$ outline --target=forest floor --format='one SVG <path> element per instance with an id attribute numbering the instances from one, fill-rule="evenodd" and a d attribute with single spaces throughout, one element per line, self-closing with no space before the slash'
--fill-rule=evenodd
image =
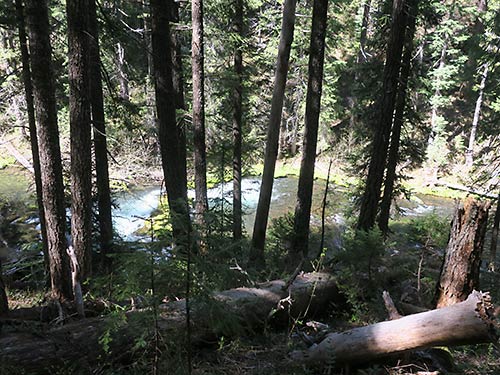
<path id="1" fill-rule="evenodd" d="M 421 220 L 408 219 L 392 223 L 393 236 L 386 241 L 375 270 L 373 283 L 367 280 L 367 272 L 363 269 L 363 261 L 371 255 L 369 247 L 355 257 L 336 259 L 325 266 L 340 276 L 344 287 L 344 291 L 349 298 L 350 308 L 339 313 L 334 306 L 322 316 L 313 318 L 329 325 L 331 331 L 341 331 L 357 326 L 369 324 L 387 319 L 381 295 L 383 290 L 389 290 L 397 305 L 402 301 L 429 307 L 438 274 L 449 223 L 435 217 L 429 216 Z M 289 360 L 288 354 L 293 350 L 304 346 L 300 333 L 308 330 L 305 320 L 297 322 L 286 329 L 268 331 L 230 341 L 221 339 L 216 346 L 197 348 L 193 352 L 193 374 L 264 375 L 293 374 L 299 375 L 316 374 L 400 375 L 405 374 L 416 374 L 430 369 L 421 361 L 399 362 L 373 364 L 357 369 L 315 369 L 305 368 Z M 448 349 L 455 365 L 448 374 L 487 375 L 500 375 L 500 351 L 491 344 Z M 42 269 L 41 257 L 33 257 L 23 264 L 24 270 L 18 270 L 19 279 L 10 280 L 9 296 L 11 308 L 38 306 L 44 302 L 43 292 L 36 288 L 37 283 L 30 283 Z M 481 290 L 491 292 L 494 304 L 500 305 L 500 273 L 488 272 L 484 268 L 481 274 Z M 185 358 L 180 361 L 173 358 L 168 358 L 158 366 L 169 373 L 185 374 Z M 150 365 L 146 360 L 133 369 L 111 369 L 110 374 L 141 374 L 150 372 Z M 294 175 L 298 172 L 296 161 L 278 164 L 277 176 Z M 36 234 L 21 228 L 12 234 L 28 246 L 35 242 Z M 352 182 L 340 170 L 336 170 L 331 179 L 338 184 Z M 425 171 L 416 171 L 409 185 L 420 186 L 425 178 Z M 17 191 L 24 172 L 17 170 L 12 181 L 16 183 L 15 188 L 9 190 L 13 195 Z M 325 161 L 318 164 L 318 178 L 325 178 L 329 166 Z M 143 183 L 155 181 L 145 177 L 121 182 L 127 185 L 132 181 Z M 16 212 L 8 219 L 14 219 L 20 215 L 20 206 L 12 206 L 8 209 Z M 441 195 L 463 196 L 464 192 L 457 192 L 446 189 Z M 35 211 L 31 203 L 26 205 L 24 214 Z M 6 189 L 12 187 L 8 180 L 3 180 Z M 26 200 L 24 195 L 11 199 Z M 258 174 L 260 168 L 256 167 L 253 173 Z M 166 370 L 176 368 L 176 372 Z"/>

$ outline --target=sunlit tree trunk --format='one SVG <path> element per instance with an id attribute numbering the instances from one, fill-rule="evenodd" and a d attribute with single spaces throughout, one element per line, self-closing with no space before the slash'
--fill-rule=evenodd
<path id="1" fill-rule="evenodd" d="M 363 63 L 367 61 L 367 57 L 365 49 L 366 43 L 367 41 L 368 29 L 370 18 L 371 4 L 371 0 L 366 0 L 363 6 L 363 11 L 361 29 L 359 43 L 359 50 L 357 59 L 357 63 Z"/>
<path id="2" fill-rule="evenodd" d="M 479 89 L 478 97 L 476 101 L 475 109 L 472 124 L 469 140 L 468 147 L 466 151 L 466 166 L 472 166 L 473 162 L 473 157 L 475 142 L 481 111 L 483 100 L 484 91 L 486 84 L 488 73 L 489 64 L 485 63 L 483 68 L 482 76 Z"/>
<path id="3" fill-rule="evenodd" d="M 389 152 L 387 163 L 387 167 L 382 200 L 380 206 L 380 212 L 378 221 L 379 227 L 383 233 L 387 234 L 390 214 L 390 209 L 393 198 L 393 192 L 396 179 L 396 168 L 399 161 L 399 152 L 401 131 L 404 121 L 406 103 L 407 89 L 411 68 L 411 62 L 413 51 L 413 42 L 416 26 L 416 20 L 418 4 L 418 0 L 408 0 L 408 7 L 407 26 L 406 30 L 404 52 L 395 107 L 395 111 L 392 130 Z"/>
<path id="4" fill-rule="evenodd" d="M 51 286 L 52 297 L 61 300 L 68 299 L 72 297 L 68 258 L 66 253 L 65 220 L 65 207 L 58 125 L 52 65 L 52 52 L 49 35 L 49 22 L 47 2 L 43 0 L 25 0 L 29 39 L 34 102 L 37 124 L 37 134 L 39 147 L 42 184 L 42 193 L 47 233 Z"/>
<path id="5" fill-rule="evenodd" d="M 111 202 L 108 165 L 107 145 L 102 82 L 100 67 L 101 63 L 100 57 L 99 34 L 97 20 L 95 0 L 89 0 L 89 30 L 90 42 L 89 46 L 90 90 L 91 109 L 92 119 L 95 160 L 99 226 L 100 234 L 100 246 L 102 259 L 103 261 L 111 249 L 113 238 L 113 232 Z"/>
<path id="6" fill-rule="evenodd" d="M 309 52 L 309 68 L 308 87 L 306 99 L 305 125 L 301 164 L 294 221 L 294 238 L 292 247 L 289 253 L 289 257 L 292 268 L 299 262 L 301 258 L 307 256 L 308 248 L 309 229 L 312 199 L 314 171 L 316 156 L 317 142 L 322 89 L 325 43 L 327 19 L 328 0 L 315 0 L 313 7 L 312 27 Z"/>
<path id="7" fill-rule="evenodd" d="M 42 249 L 44 256 L 45 269 L 48 277 L 49 273 L 49 261 L 46 226 L 44 210 L 43 206 L 42 189 L 42 182 L 40 166 L 39 150 L 36 129 L 35 110 L 33 100 L 33 91 L 30 67 L 30 60 L 27 41 L 23 0 L 15 0 L 21 54 L 23 73 L 23 83 L 24 85 L 29 128 L 31 151 L 32 151 L 33 167 L 35 177 L 35 181 L 37 201 L 40 223 L 40 229 L 42 241 Z"/>
<path id="8" fill-rule="evenodd" d="M 441 97 L 441 90 L 440 83 L 436 81 L 434 94 L 431 100 L 432 103 L 430 125 L 430 132 L 427 144 L 427 158 L 430 163 L 432 171 L 431 183 L 434 184 L 437 182 L 439 168 L 438 161 L 433 158 L 435 143 L 437 142 L 438 138 L 442 136 L 442 131 L 440 123 L 440 117 L 439 113 Z M 438 65 L 437 71 L 441 72 L 444 71 L 446 64 L 446 59 L 449 41 L 449 37 L 447 34 L 444 38 Z"/>
<path id="9" fill-rule="evenodd" d="M 187 187 L 183 182 L 186 171 L 182 170 L 185 163 L 180 160 L 181 148 L 176 120 L 176 97 L 172 82 L 172 72 L 170 36 L 170 27 L 169 23 L 171 3 L 161 0 L 151 0 L 152 48 L 156 103 L 159 128 L 159 135 L 162 163 L 174 236 L 177 242 L 184 240 L 190 225 L 190 221 L 187 202 Z"/>
<path id="10" fill-rule="evenodd" d="M 242 169 L 242 92 L 243 88 L 242 83 L 243 66 L 242 51 L 242 42 L 236 44 L 233 61 L 235 77 L 235 83 L 233 91 L 233 117 L 232 121 L 233 125 L 233 237 L 234 241 L 239 241 L 242 237 L 242 193 L 241 189 Z M 235 0 L 234 27 L 234 31 L 242 40 L 243 36 L 243 0 Z"/>
<path id="11" fill-rule="evenodd" d="M 465 300 L 470 293 L 474 290 L 479 290 L 479 280 L 481 260 L 488 219 L 488 213 L 490 206 L 490 202 L 485 202 L 477 201 L 470 197 L 463 202 L 457 205 L 451 226 L 450 235 L 434 297 L 434 301 L 437 308 L 448 306 Z"/>
<path id="12" fill-rule="evenodd" d="M 92 225 L 91 221 L 92 207 L 91 187 L 92 183 L 91 138 L 90 94 L 89 61 L 88 0 L 67 0 L 66 6 L 68 25 L 68 59 L 70 92 L 69 96 L 71 163 L 71 195 L 72 199 L 71 212 L 71 232 L 73 245 L 80 269 L 79 279 L 83 281 L 91 275 L 92 265 Z"/>
<path id="13" fill-rule="evenodd" d="M 205 214 L 208 210 L 206 170 L 205 118 L 204 77 L 204 49 L 203 26 L 203 0 L 192 0 L 192 75 L 193 97 L 193 116 L 194 148 L 195 189 L 195 215 L 196 221 L 202 231 L 206 230 Z"/>
<path id="14" fill-rule="evenodd" d="M 260 191 L 252 237 L 252 246 L 250 256 L 250 263 L 257 266 L 264 264 L 264 249 L 266 233 L 274 176 L 275 166 L 278 152 L 279 134 L 287 75 L 288 71 L 291 46 L 293 38 L 295 19 L 296 0 L 285 0 L 283 7 L 283 16 L 274 83 L 270 117 L 268 126 L 262 182 Z"/>
<path id="15" fill-rule="evenodd" d="M 382 97 L 380 103 L 380 117 L 378 123 L 376 124 L 374 137 L 371 148 L 371 153 L 368 174 L 366 181 L 364 193 L 362 197 L 359 217 L 357 225 L 358 229 L 367 230 L 373 228 L 378 210 L 385 168 L 394 111 L 398 80 L 400 71 L 402 51 L 404 42 L 404 34 L 406 22 L 405 11 L 405 0 L 394 0 L 392 18 L 390 37 L 387 48 L 387 55 L 384 69 L 382 93 Z"/>

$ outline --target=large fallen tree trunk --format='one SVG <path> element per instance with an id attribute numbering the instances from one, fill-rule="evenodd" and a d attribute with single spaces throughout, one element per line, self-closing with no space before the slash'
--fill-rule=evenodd
<path id="1" fill-rule="evenodd" d="M 335 363 L 339 365 L 349 363 L 360 364 L 391 355 L 411 350 L 439 346 L 448 346 L 494 342 L 498 340 L 491 303 L 489 295 L 475 291 L 469 295 L 466 301 L 440 309 L 421 313 L 350 330 L 340 333 L 331 333 L 320 343 L 304 351 L 296 351 L 291 354 L 292 358 L 313 366 L 318 366 Z"/>
<path id="2" fill-rule="evenodd" d="M 153 336 L 155 324 L 164 341 L 170 341 L 170 347 L 181 347 L 185 343 L 186 321 L 186 306 L 185 299 L 163 305 L 158 308 L 157 325 L 153 321 L 152 310 L 129 312 L 119 319 L 105 318 L 86 319 L 41 332 L 28 331 L 23 324 L 23 332 L 4 333 L 0 338 L 0 370 L 6 366 L 25 369 L 41 369 L 69 363 L 93 366 L 101 361 L 107 363 L 123 359 L 130 360 L 134 357 L 131 350 L 139 339 L 146 341 Z M 227 337 L 262 327 L 271 320 L 289 316 L 298 317 L 324 310 L 330 301 L 340 299 L 336 282 L 331 275 L 323 273 L 310 273 L 298 276 L 288 288 L 285 281 L 277 280 L 261 284 L 253 288 L 238 288 L 212 294 L 210 302 L 193 302 L 191 309 L 192 334 L 191 344 L 201 343 L 223 335 Z"/>

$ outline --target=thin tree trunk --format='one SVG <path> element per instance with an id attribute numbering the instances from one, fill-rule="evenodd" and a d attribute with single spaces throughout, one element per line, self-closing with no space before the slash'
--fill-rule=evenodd
<path id="1" fill-rule="evenodd" d="M 465 202 L 457 206 L 451 227 L 450 236 L 444 258 L 434 300 L 437 308 L 443 307 L 465 300 L 474 289 L 479 290 L 479 274 L 484 242 L 484 237 L 486 232 L 490 202 L 481 202 L 477 201 L 472 198 L 467 198 Z"/>
<path id="2" fill-rule="evenodd" d="M 205 215 L 208 210 L 206 171 L 205 116 L 204 108 L 205 104 L 204 91 L 204 49 L 203 26 L 203 0 L 192 0 L 192 75 L 193 97 L 193 119 L 194 145 L 195 194 L 195 215 L 196 221 L 202 232 L 206 232 L 206 228 Z"/>
<path id="3" fill-rule="evenodd" d="M 371 151 L 371 155 L 367 179 L 366 178 L 365 190 L 362 198 L 360 212 L 357 227 L 363 230 L 369 230 L 374 226 L 380 199 L 382 182 L 383 180 L 395 105 L 396 94 L 401 62 L 402 51 L 403 47 L 406 21 L 404 0 L 394 0 L 390 37 L 387 48 L 387 54 L 384 72 L 384 77 L 382 91 L 382 98 L 380 104 L 380 117 L 376 128 Z"/>
<path id="4" fill-rule="evenodd" d="M 466 151 L 466 165 L 470 167 L 473 163 L 473 155 L 475 143 L 476 135 L 480 117 L 481 109 L 482 104 L 483 100 L 484 91 L 486 84 L 488 73 L 489 64 L 485 62 L 480 84 L 478 97 L 476 101 L 475 109 L 473 119 L 469 140 L 468 147 Z"/>
<path id="5" fill-rule="evenodd" d="M 128 101 L 130 100 L 129 88 L 127 75 L 125 71 L 125 52 L 124 48 L 120 42 L 116 42 L 116 60 L 115 62 L 118 72 L 119 90 L 120 96 L 123 100 Z"/>
<path id="6" fill-rule="evenodd" d="M 9 312 L 9 308 L 8 299 L 5 289 L 5 285 L 3 280 L 2 265 L 1 258 L 0 261 L 0 317 L 7 314 Z"/>
<path id="7" fill-rule="evenodd" d="M 438 116 L 439 108 L 438 101 L 437 99 L 441 97 L 441 93 L 439 85 L 436 85 L 436 88 L 433 97 L 432 101 L 433 103 L 431 111 L 431 116 L 430 133 L 427 145 L 427 155 L 435 142 L 436 138 L 441 131 L 438 127 L 438 123 L 439 115 Z M 443 71 L 446 64 L 446 58 L 448 46 L 448 35 L 446 35 L 443 44 L 441 51 L 439 62 L 438 71 Z M 432 183 L 434 184 L 437 180 L 438 165 L 432 165 L 433 170 L 433 174 Z"/>
<path id="8" fill-rule="evenodd" d="M 366 43 L 367 41 L 368 27 L 370 19 L 371 0 L 366 0 L 363 6 L 363 12 L 361 28 L 359 43 L 359 50 L 357 60 L 357 64 L 363 63 L 367 61 L 367 57 L 365 49 Z"/>
<path id="9" fill-rule="evenodd" d="M 378 222 L 379 227 L 384 234 L 387 234 L 390 214 L 390 209 L 393 198 L 393 193 L 396 177 L 396 168 L 399 161 L 399 151 L 401 131 L 404 121 L 404 115 L 406 103 L 407 89 L 411 68 L 411 60 L 413 52 L 413 42 L 416 26 L 416 19 L 418 11 L 418 0 L 409 0 L 404 52 L 395 107 L 395 112 L 391 137 L 383 195 L 380 207 L 380 212 Z"/>
<path id="10" fill-rule="evenodd" d="M 235 79 L 235 83 L 233 91 L 233 184 L 233 241 L 240 241 L 242 237 L 242 193 L 241 189 L 242 171 L 242 96 L 243 86 L 242 84 L 243 76 L 242 42 L 241 41 L 236 44 L 233 60 Z M 233 25 L 234 32 L 243 40 L 243 0 L 235 0 L 234 27 Z"/>
<path id="11" fill-rule="evenodd" d="M 305 125 L 301 165 L 298 185 L 297 202 L 294 219 L 294 235 L 293 244 L 289 252 L 290 266 L 294 269 L 302 257 L 307 257 L 313 186 L 317 144 L 323 77 L 325 42 L 327 22 L 328 0 L 315 0 L 313 4 L 313 11 L 311 35 L 309 53 L 309 73 L 306 100 Z"/>
<path id="12" fill-rule="evenodd" d="M 44 256 L 45 269 L 48 282 L 49 268 L 49 259 L 47 237 L 47 233 L 42 194 L 42 183 L 39 152 L 33 97 L 33 89 L 31 76 L 29 51 L 28 51 L 23 0 L 15 0 L 21 54 L 23 71 L 23 81 L 25 92 L 26 103 L 28 118 L 30 141 L 33 163 L 33 168 L 35 179 L 37 202 L 40 221 L 40 229 L 42 241 L 42 249 Z"/>
<path id="13" fill-rule="evenodd" d="M 183 170 L 184 162 L 180 160 L 181 148 L 176 120 L 176 106 L 175 93 L 172 82 L 172 72 L 169 17 L 170 19 L 170 3 L 162 0 L 151 0 L 151 7 L 153 67 L 154 71 L 156 104 L 159 127 L 159 137 L 163 169 L 166 186 L 168 201 L 170 209 L 174 237 L 178 243 L 184 240 L 190 226 L 190 221 L 187 202 L 187 186 L 182 181 L 187 172 Z"/>
<path id="14" fill-rule="evenodd" d="M 112 246 L 113 238 L 113 232 L 111 202 L 111 196 L 109 182 L 106 129 L 105 122 L 103 93 L 102 86 L 102 78 L 100 68 L 101 62 L 100 58 L 99 35 L 95 0 L 89 0 L 89 27 L 90 43 L 89 47 L 90 89 L 91 110 L 92 118 L 95 159 L 99 227 L 100 231 L 100 245 L 102 261 L 104 261 Z"/>
<path id="15" fill-rule="evenodd" d="M 327 177 L 324 194 L 323 197 L 322 205 L 321 226 L 321 237 L 319 251 L 318 255 L 322 253 L 324 248 L 325 232 L 326 209 L 328 204 L 328 195 L 330 182 L 330 178 L 331 168 L 333 161 L 334 160 L 330 159 L 328 168 Z"/>
<path id="16" fill-rule="evenodd" d="M 497 204 L 495 213 L 493 226 L 492 231 L 491 244 L 490 249 L 489 268 L 491 271 L 495 271 L 496 258 L 497 252 L 497 246 L 499 234 L 500 220 L 500 192 L 497 199 Z"/>
<path id="17" fill-rule="evenodd" d="M 53 298 L 62 300 L 71 298 L 71 283 L 69 275 L 69 264 L 66 252 L 64 192 L 56 105 L 55 90 L 52 66 L 52 52 L 49 35 L 49 22 L 47 2 L 40 0 L 26 0 L 26 11 L 29 36 L 33 92 L 37 123 L 37 134 L 40 156 L 43 202 L 47 232 L 47 239 L 50 264 L 51 293 Z"/>
<path id="18" fill-rule="evenodd" d="M 68 48 L 69 84 L 70 88 L 69 101 L 71 149 L 71 193 L 72 197 L 71 218 L 71 231 L 73 247 L 78 260 L 79 272 L 79 281 L 83 282 L 91 275 L 92 265 L 92 224 L 91 220 L 92 210 L 92 200 L 91 191 L 92 179 L 91 141 L 90 90 L 89 63 L 88 0 L 68 0 L 66 4 L 68 27 Z"/>
<path id="19" fill-rule="evenodd" d="M 270 116 L 267 134 L 263 174 L 253 231 L 252 240 L 252 245 L 250 255 L 250 263 L 256 266 L 263 265 L 265 261 L 264 256 L 264 249 L 266 233 L 274 176 L 275 167 L 278 151 L 279 135 L 282 113 L 284 94 L 286 84 L 291 46 L 293 38 L 295 19 L 296 0 L 284 0 L 283 15 L 274 84 Z"/>

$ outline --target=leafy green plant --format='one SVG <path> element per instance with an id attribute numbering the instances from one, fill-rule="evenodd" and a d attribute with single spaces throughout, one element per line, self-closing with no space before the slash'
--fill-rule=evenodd
<path id="1" fill-rule="evenodd" d="M 294 217 L 293 213 L 289 212 L 284 215 L 271 220 L 271 225 L 267 235 L 266 252 L 266 259 L 268 271 L 274 276 L 278 276 L 283 269 L 283 263 L 294 236 Z"/>
<path id="2" fill-rule="evenodd" d="M 420 243 L 426 247 L 444 248 L 447 244 L 450 228 L 449 219 L 438 216 L 435 212 L 430 213 L 430 214 L 412 219 L 410 225 L 410 238 L 415 241 Z"/>

